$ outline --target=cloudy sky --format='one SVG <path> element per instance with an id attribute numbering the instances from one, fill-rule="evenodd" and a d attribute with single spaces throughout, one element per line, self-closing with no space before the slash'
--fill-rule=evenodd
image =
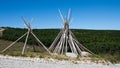
<path id="1" fill-rule="evenodd" d="M 59 14 L 58 9 L 60 9 L 63 15 L 66 16 L 66 14 L 69 8 L 71 8 L 72 12 L 71 17 L 70 27 L 76 29 L 94 29 L 107 30 L 105 29 L 114 30 L 120 30 L 120 0 L 0 0 L 0 27 L 16 27 L 23 28 L 27 27 L 25 26 L 21 17 L 22 16 L 27 20 L 25 21 L 30 22 L 32 18 L 34 19 L 32 23 L 32 28 L 42 29 L 55 28 L 62 28 L 63 26 L 62 21 L 60 18 Z"/>

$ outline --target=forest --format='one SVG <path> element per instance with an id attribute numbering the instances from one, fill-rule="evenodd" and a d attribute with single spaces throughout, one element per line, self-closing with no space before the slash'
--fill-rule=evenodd
<path id="1" fill-rule="evenodd" d="M 116 55 L 120 55 L 120 31 L 118 30 L 93 30 L 77 29 L 71 29 L 71 30 L 74 34 L 79 42 L 85 46 L 87 48 L 93 52 L 93 53 L 98 54 L 105 54 Z M 51 45 L 53 41 L 56 37 L 60 30 L 61 29 L 33 29 L 33 33 L 37 36 L 46 47 L 49 47 Z M 24 34 L 25 33 L 27 32 L 27 29 L 19 28 L 15 28 L 5 27 L 5 31 L 3 32 L 3 36 L 1 37 L 0 38 L 1 39 L 3 40 L 14 41 Z M 37 43 L 35 39 L 34 39 L 32 35 L 31 34 L 28 40 L 28 44 L 33 44 L 37 45 Z M 25 37 L 24 37 L 18 42 L 23 42 L 25 41 Z"/>

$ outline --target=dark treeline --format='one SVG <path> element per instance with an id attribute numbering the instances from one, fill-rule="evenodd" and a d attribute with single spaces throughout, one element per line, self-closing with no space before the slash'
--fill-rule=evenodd
<path id="1" fill-rule="evenodd" d="M 72 29 L 72 31 L 75 35 L 79 42 L 85 46 L 86 47 L 93 52 L 97 54 L 109 54 L 113 55 L 115 54 L 120 55 L 120 31 L 114 30 L 86 30 Z M 40 39 L 42 43 L 46 45 L 48 47 L 50 46 L 53 41 L 56 37 L 60 30 L 58 29 L 34 29 L 33 31 L 36 36 Z M 27 33 L 27 29 L 13 28 L 4 28 L 6 29 L 3 33 L 3 35 L 1 39 L 12 41 L 14 41 L 24 34 L 26 31 Z M 28 44 L 36 44 L 36 45 L 38 44 L 35 39 L 34 39 L 32 35 L 31 34 L 28 40 Z M 23 37 L 20 41 L 20 42 L 24 42 L 25 41 L 25 37 Z"/>

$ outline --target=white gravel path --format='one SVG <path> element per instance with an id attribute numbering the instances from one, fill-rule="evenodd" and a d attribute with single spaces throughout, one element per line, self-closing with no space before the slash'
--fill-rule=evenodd
<path id="1" fill-rule="evenodd" d="M 27 58 L 23 57 L 19 57 L 5 56 L 0 55 L 0 68 L 120 68 L 120 64 L 116 64 L 112 65 L 114 64 L 107 65 L 92 63 L 86 63 L 82 62 L 77 64 L 75 64 L 69 61 L 63 61 L 65 60 L 61 61 L 50 59 L 45 59 L 33 58 L 25 57 Z"/>

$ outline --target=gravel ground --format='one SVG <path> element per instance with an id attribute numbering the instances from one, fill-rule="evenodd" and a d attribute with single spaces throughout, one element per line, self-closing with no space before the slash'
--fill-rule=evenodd
<path id="1" fill-rule="evenodd" d="M 116 64 L 112 65 L 114 64 L 106 65 L 101 64 L 91 63 L 92 62 L 85 63 L 82 61 L 80 61 L 80 62 L 76 64 L 72 62 L 63 60 L 62 61 L 51 59 L 43 59 L 35 58 L 23 57 L 19 57 L 5 56 L 0 55 L 0 68 L 120 68 L 120 64 Z"/>

